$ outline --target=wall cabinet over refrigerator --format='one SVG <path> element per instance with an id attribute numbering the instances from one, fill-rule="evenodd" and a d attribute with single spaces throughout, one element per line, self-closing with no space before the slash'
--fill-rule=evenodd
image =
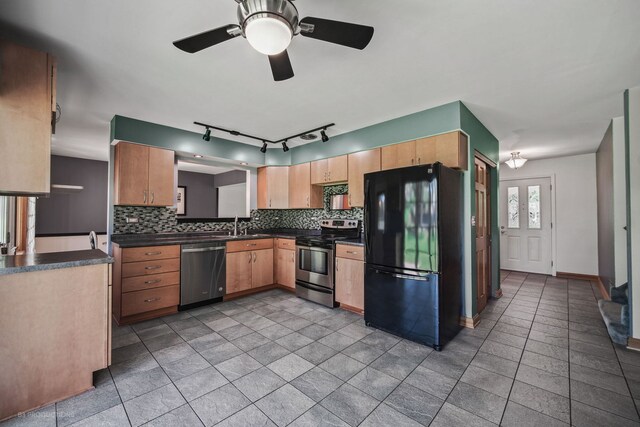
<path id="1" fill-rule="evenodd" d="M 287 209 L 289 206 L 289 166 L 269 166 L 260 168 L 256 171 L 258 176 L 257 189 L 258 196 L 257 205 L 258 209 Z"/>
<path id="2" fill-rule="evenodd" d="M 311 184 L 311 163 L 303 163 L 289 167 L 289 208 L 293 209 L 300 208 L 323 208 L 323 188 Z"/>
<path id="3" fill-rule="evenodd" d="M 311 184 L 316 185 L 328 185 L 347 182 L 348 178 L 348 155 L 345 155 L 319 160 L 311 162 Z"/>
<path id="4" fill-rule="evenodd" d="M 170 206 L 174 204 L 174 151 L 124 142 L 119 142 L 115 148 L 115 180 L 114 205 L 143 206 Z"/>
<path id="5" fill-rule="evenodd" d="M 351 207 L 364 207 L 364 174 L 371 172 L 380 171 L 381 165 L 381 148 L 353 153 L 348 155 L 348 176 L 349 198 L 349 203 Z"/>
<path id="6" fill-rule="evenodd" d="M 48 194 L 50 190 L 50 168 L 52 128 L 55 124 L 56 100 L 56 68 L 55 59 L 49 54 L 14 44 L 0 39 L 0 153 L 0 194 Z"/>
<path id="7" fill-rule="evenodd" d="M 403 167 L 441 162 L 446 166 L 451 168 L 464 170 L 468 169 L 467 136 L 461 132 L 456 131 L 448 133 L 424 138 L 413 141 L 382 147 L 382 157 L 381 162 L 382 170 L 394 169 Z"/>

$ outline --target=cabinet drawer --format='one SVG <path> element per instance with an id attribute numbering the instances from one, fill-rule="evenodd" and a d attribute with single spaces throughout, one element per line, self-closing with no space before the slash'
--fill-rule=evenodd
<path id="1" fill-rule="evenodd" d="M 336 247 L 336 257 L 346 258 L 360 261 L 364 260 L 364 246 L 342 245 L 338 244 Z"/>
<path id="2" fill-rule="evenodd" d="M 174 285 L 172 286 L 145 290 L 127 293 L 122 295 L 122 316 L 128 316 L 141 313 L 178 305 L 180 297 L 180 285 Z"/>
<path id="3" fill-rule="evenodd" d="M 277 247 L 280 249 L 295 250 L 295 240 L 293 239 L 285 239 L 279 238 L 281 239 L 277 239 Z"/>
<path id="4" fill-rule="evenodd" d="M 180 284 L 180 274 L 179 270 L 174 272 L 148 275 L 126 278 L 122 280 L 122 292 L 129 292 L 142 290 Z"/>
<path id="5" fill-rule="evenodd" d="M 122 262 L 126 263 L 171 258 L 180 258 L 180 245 L 173 245 L 171 246 L 156 246 L 132 248 L 127 248 L 123 249 L 123 253 Z"/>
<path id="6" fill-rule="evenodd" d="M 228 253 L 234 252 L 249 251 L 264 249 L 269 249 L 273 248 L 273 239 L 256 239 L 254 240 L 244 240 L 227 242 L 226 247 Z"/>
<path id="7" fill-rule="evenodd" d="M 122 264 L 122 278 L 147 275 L 153 275 L 161 273 L 180 271 L 180 258 L 174 258 L 172 259 L 165 259 L 154 261 L 133 262 Z"/>

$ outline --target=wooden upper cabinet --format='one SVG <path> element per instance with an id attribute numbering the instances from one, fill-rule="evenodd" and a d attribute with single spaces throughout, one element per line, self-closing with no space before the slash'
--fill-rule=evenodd
<path id="1" fill-rule="evenodd" d="M 116 145 L 115 152 L 115 168 L 114 203 L 117 205 L 137 205 L 146 206 L 149 200 L 148 193 L 149 159 L 149 150 L 147 146 L 120 142 Z"/>
<path id="2" fill-rule="evenodd" d="M 0 194 L 45 194 L 50 192 L 50 168 L 52 123 L 55 110 L 55 59 L 46 53 L 0 40 L 0 154 Z"/>
<path id="3" fill-rule="evenodd" d="M 348 175 L 349 197 L 349 204 L 353 207 L 360 207 L 364 206 L 364 174 L 381 170 L 381 149 L 378 148 L 351 154 L 348 155 Z"/>
<path id="4" fill-rule="evenodd" d="M 148 165 L 149 175 L 149 205 L 154 206 L 170 206 L 174 204 L 174 153 L 173 151 L 149 147 L 149 161 Z"/>
<path id="5" fill-rule="evenodd" d="M 446 166 L 456 169 L 467 170 L 468 166 L 468 143 L 467 136 L 461 132 L 458 131 L 435 136 L 435 156 L 437 160 L 441 162 Z"/>
<path id="6" fill-rule="evenodd" d="M 348 181 L 348 159 L 346 155 L 319 160 L 311 162 L 311 184 L 316 185 L 327 185 Z"/>
<path id="7" fill-rule="evenodd" d="M 321 187 L 311 185 L 311 163 L 303 163 L 289 167 L 289 208 L 323 208 L 323 191 Z"/>
<path id="8" fill-rule="evenodd" d="M 270 166 L 258 168 L 258 180 L 257 184 L 258 194 L 258 209 L 287 209 L 289 206 L 289 166 Z"/>
<path id="9" fill-rule="evenodd" d="M 119 142 L 116 146 L 115 153 L 115 179 L 114 204 L 119 205 L 146 206 L 169 206 L 174 204 L 174 151 L 123 142 Z"/>
<path id="10" fill-rule="evenodd" d="M 386 146 L 381 148 L 381 166 L 382 170 L 392 169 L 416 165 L 416 140 L 403 143 Z"/>
<path id="11" fill-rule="evenodd" d="M 436 137 L 427 137 L 415 141 L 416 147 L 416 164 L 422 165 L 427 164 L 435 163 L 437 161 L 436 150 Z"/>

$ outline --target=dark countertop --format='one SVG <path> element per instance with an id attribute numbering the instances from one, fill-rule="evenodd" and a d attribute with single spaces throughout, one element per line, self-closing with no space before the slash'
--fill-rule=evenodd
<path id="1" fill-rule="evenodd" d="M 236 237 L 229 236 L 227 232 L 197 232 L 175 233 L 137 234 L 116 234 L 112 235 L 112 242 L 118 244 L 121 248 L 134 247 L 184 244 L 210 242 L 223 242 L 239 240 L 248 240 L 268 238 L 295 238 L 299 236 L 318 235 L 321 230 L 285 229 L 270 229 L 266 230 L 250 230 L 248 235 L 243 234 Z"/>
<path id="2" fill-rule="evenodd" d="M 342 240 L 335 243 L 340 244 L 355 246 L 364 246 L 364 237 L 360 237 L 362 238 L 354 239 L 350 239 Z"/>
<path id="3" fill-rule="evenodd" d="M 27 272 L 57 269 L 99 264 L 108 263 L 113 263 L 114 259 L 100 250 L 95 249 L 93 250 L 86 250 L 62 252 L 33 254 L 10 256 L 0 256 L 0 275 L 4 275 Z"/>

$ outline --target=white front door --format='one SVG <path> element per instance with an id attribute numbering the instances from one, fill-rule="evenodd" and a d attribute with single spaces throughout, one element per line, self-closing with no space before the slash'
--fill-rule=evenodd
<path id="1" fill-rule="evenodd" d="M 551 216 L 551 178 L 536 178 L 534 179 L 521 179 L 500 181 L 500 200 L 499 221 L 501 233 L 500 261 L 502 269 L 544 274 L 551 274 L 552 269 Z"/>

